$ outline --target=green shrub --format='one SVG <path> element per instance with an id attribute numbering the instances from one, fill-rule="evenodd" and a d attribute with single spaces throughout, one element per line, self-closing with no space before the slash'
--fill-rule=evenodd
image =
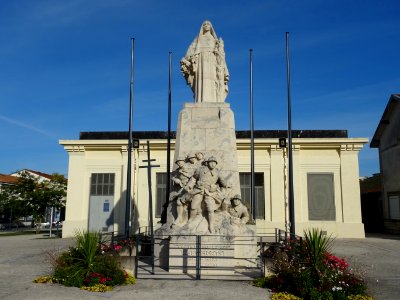
<path id="1" fill-rule="evenodd" d="M 373 300 L 373 298 L 367 295 L 351 295 L 346 299 L 351 300 Z"/>
<path id="2" fill-rule="evenodd" d="M 252 280 L 254 281 L 252 282 L 254 286 L 263 288 L 267 288 L 271 286 L 271 283 L 274 279 L 275 275 L 274 275 L 267 277 L 263 277 Z"/>
<path id="3" fill-rule="evenodd" d="M 311 266 L 317 268 L 323 266 L 323 261 L 325 257 L 325 253 L 330 252 L 333 244 L 333 240 L 330 236 L 326 236 L 322 231 L 315 228 L 310 229 L 312 230 L 306 230 L 304 233 L 304 239 L 307 255 L 310 261 L 309 262 Z"/>
<path id="4" fill-rule="evenodd" d="M 302 299 L 294 295 L 284 292 L 280 292 L 278 293 L 274 293 L 271 298 L 271 300 L 302 300 Z"/>
<path id="5" fill-rule="evenodd" d="M 129 284 L 134 284 L 136 283 L 136 279 L 135 278 L 132 274 L 126 273 L 125 276 L 125 280 L 124 284 L 128 285 Z"/>
<path id="6" fill-rule="evenodd" d="M 307 300 L 346 300 L 351 295 L 366 295 L 366 285 L 361 276 L 353 272 L 346 261 L 331 254 L 332 240 L 330 236 L 323 235 L 321 230 L 313 229 L 309 231 L 306 231 L 304 240 L 298 239 L 292 239 L 287 241 L 282 250 L 277 252 L 273 257 L 273 264 L 272 269 L 274 275 L 256 280 L 252 283 L 257 286 L 270 288 L 274 292 L 286 292 Z"/>
<path id="7" fill-rule="evenodd" d="M 87 274 L 94 271 L 95 260 L 96 260 L 100 253 L 99 245 L 100 237 L 99 233 L 95 232 L 78 232 L 76 235 L 77 247 L 79 254 L 77 259 L 81 261 L 82 267 L 86 269 Z"/>
<path id="8" fill-rule="evenodd" d="M 33 282 L 38 283 L 52 283 L 53 281 L 53 276 L 39 276 L 41 277 L 37 277 Z"/>
<path id="9" fill-rule="evenodd" d="M 54 267 L 53 281 L 68 286 L 80 287 L 85 286 L 94 288 L 86 290 L 97 291 L 106 291 L 110 289 L 103 289 L 103 285 L 109 287 L 126 283 L 134 283 L 134 276 L 129 277 L 127 273 L 123 271 L 120 265 L 119 257 L 116 251 L 102 251 L 100 245 L 104 245 L 99 242 L 100 235 L 98 233 L 88 232 L 76 232 L 76 246 L 61 254 L 58 258 L 55 258 Z"/>
<path id="10" fill-rule="evenodd" d="M 81 288 L 82 290 L 86 290 L 92 292 L 104 292 L 111 291 L 112 289 L 112 287 L 102 284 L 95 284 L 97 285 L 89 286 L 82 286 Z"/>

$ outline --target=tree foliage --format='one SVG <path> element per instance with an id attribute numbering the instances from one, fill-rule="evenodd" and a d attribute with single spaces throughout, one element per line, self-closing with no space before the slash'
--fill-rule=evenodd
<path id="1" fill-rule="evenodd" d="M 58 209 L 65 206 L 65 202 L 67 181 L 64 176 L 56 173 L 53 173 L 50 180 L 41 180 L 37 177 L 25 171 L 19 172 L 19 176 L 16 184 L 4 187 L 0 196 L 0 209 L 4 212 L 12 211 L 13 221 L 23 216 L 33 215 L 36 220 L 40 220 L 44 218 L 47 207 L 53 207 Z"/>

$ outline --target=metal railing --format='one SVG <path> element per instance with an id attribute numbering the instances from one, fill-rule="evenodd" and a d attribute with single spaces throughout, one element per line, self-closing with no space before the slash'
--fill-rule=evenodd
<path id="1" fill-rule="evenodd" d="M 193 280 L 208 279 L 237 280 L 249 280 L 265 275 L 268 268 L 266 264 L 270 263 L 271 253 L 278 250 L 289 242 L 290 233 L 280 229 L 273 230 L 252 236 L 238 236 L 204 235 L 170 235 L 166 236 L 156 235 L 152 236 L 148 227 L 141 227 L 134 237 L 135 244 L 130 255 L 135 262 L 133 271 L 137 278 L 170 279 L 189 279 Z M 101 241 L 115 243 L 119 238 L 116 232 L 101 233 Z M 295 236 L 301 243 L 301 237 Z"/>
<path id="2" fill-rule="evenodd" d="M 240 236 L 228 237 L 217 235 L 199 235 L 159 236 L 155 235 L 153 239 L 143 231 L 136 236 L 136 256 L 135 273 L 138 278 L 152 278 L 157 277 L 187 279 L 225 279 L 232 280 L 236 279 L 249 280 L 264 275 L 266 271 L 264 260 L 264 255 L 268 247 L 275 242 L 275 236 L 271 234 L 270 236 Z"/>

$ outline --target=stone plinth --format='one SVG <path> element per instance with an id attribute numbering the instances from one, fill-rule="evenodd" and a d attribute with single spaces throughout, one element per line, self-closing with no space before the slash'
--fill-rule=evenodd
<path id="1" fill-rule="evenodd" d="M 132 249 L 125 249 L 119 254 L 120 258 L 120 262 L 123 269 L 130 273 L 134 275 L 136 263 L 135 259 L 136 247 L 136 246 Z"/>
<path id="2" fill-rule="evenodd" d="M 257 250 L 257 236 L 237 236 L 233 238 L 234 246 L 235 268 L 257 268 L 257 259 L 258 255 Z"/>
<path id="3" fill-rule="evenodd" d="M 156 237 L 155 249 L 156 265 L 159 264 L 161 268 L 172 274 L 183 274 L 196 275 L 196 261 L 197 251 L 199 251 L 200 257 L 200 269 L 201 275 L 222 275 L 229 276 L 242 273 L 246 268 L 257 268 L 257 241 L 255 235 L 238 236 L 208 235 L 204 235 L 200 236 L 200 243 L 197 245 L 196 235 L 180 235 L 182 236 Z"/>
<path id="4" fill-rule="evenodd" d="M 221 236 L 201 236 L 201 240 L 199 245 L 200 261 L 201 275 L 234 275 L 234 245 L 229 238 Z M 181 236 L 179 237 L 171 237 L 169 248 L 169 272 L 175 274 L 180 274 L 184 273 L 196 275 L 196 257 L 197 253 L 196 242 L 196 236 Z"/>
<path id="5" fill-rule="evenodd" d="M 180 111 L 179 115 L 175 149 L 174 162 L 178 157 L 187 155 L 190 152 L 202 152 L 206 158 L 210 156 L 215 156 L 218 160 L 217 168 L 220 170 L 222 175 L 232 187 L 231 195 L 240 194 L 240 188 L 239 175 L 237 163 L 236 139 L 235 130 L 234 115 L 230 107 L 229 103 L 185 103 L 184 108 Z"/>

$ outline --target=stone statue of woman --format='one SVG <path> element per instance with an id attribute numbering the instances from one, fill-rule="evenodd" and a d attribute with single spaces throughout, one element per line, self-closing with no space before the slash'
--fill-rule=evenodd
<path id="1" fill-rule="evenodd" d="M 185 56 L 181 61 L 181 70 L 187 83 L 191 88 L 194 94 L 195 102 L 224 102 L 228 93 L 228 88 L 229 74 L 225 59 L 224 44 L 222 39 L 218 39 L 210 21 L 204 21 L 198 35 L 190 45 Z"/>

